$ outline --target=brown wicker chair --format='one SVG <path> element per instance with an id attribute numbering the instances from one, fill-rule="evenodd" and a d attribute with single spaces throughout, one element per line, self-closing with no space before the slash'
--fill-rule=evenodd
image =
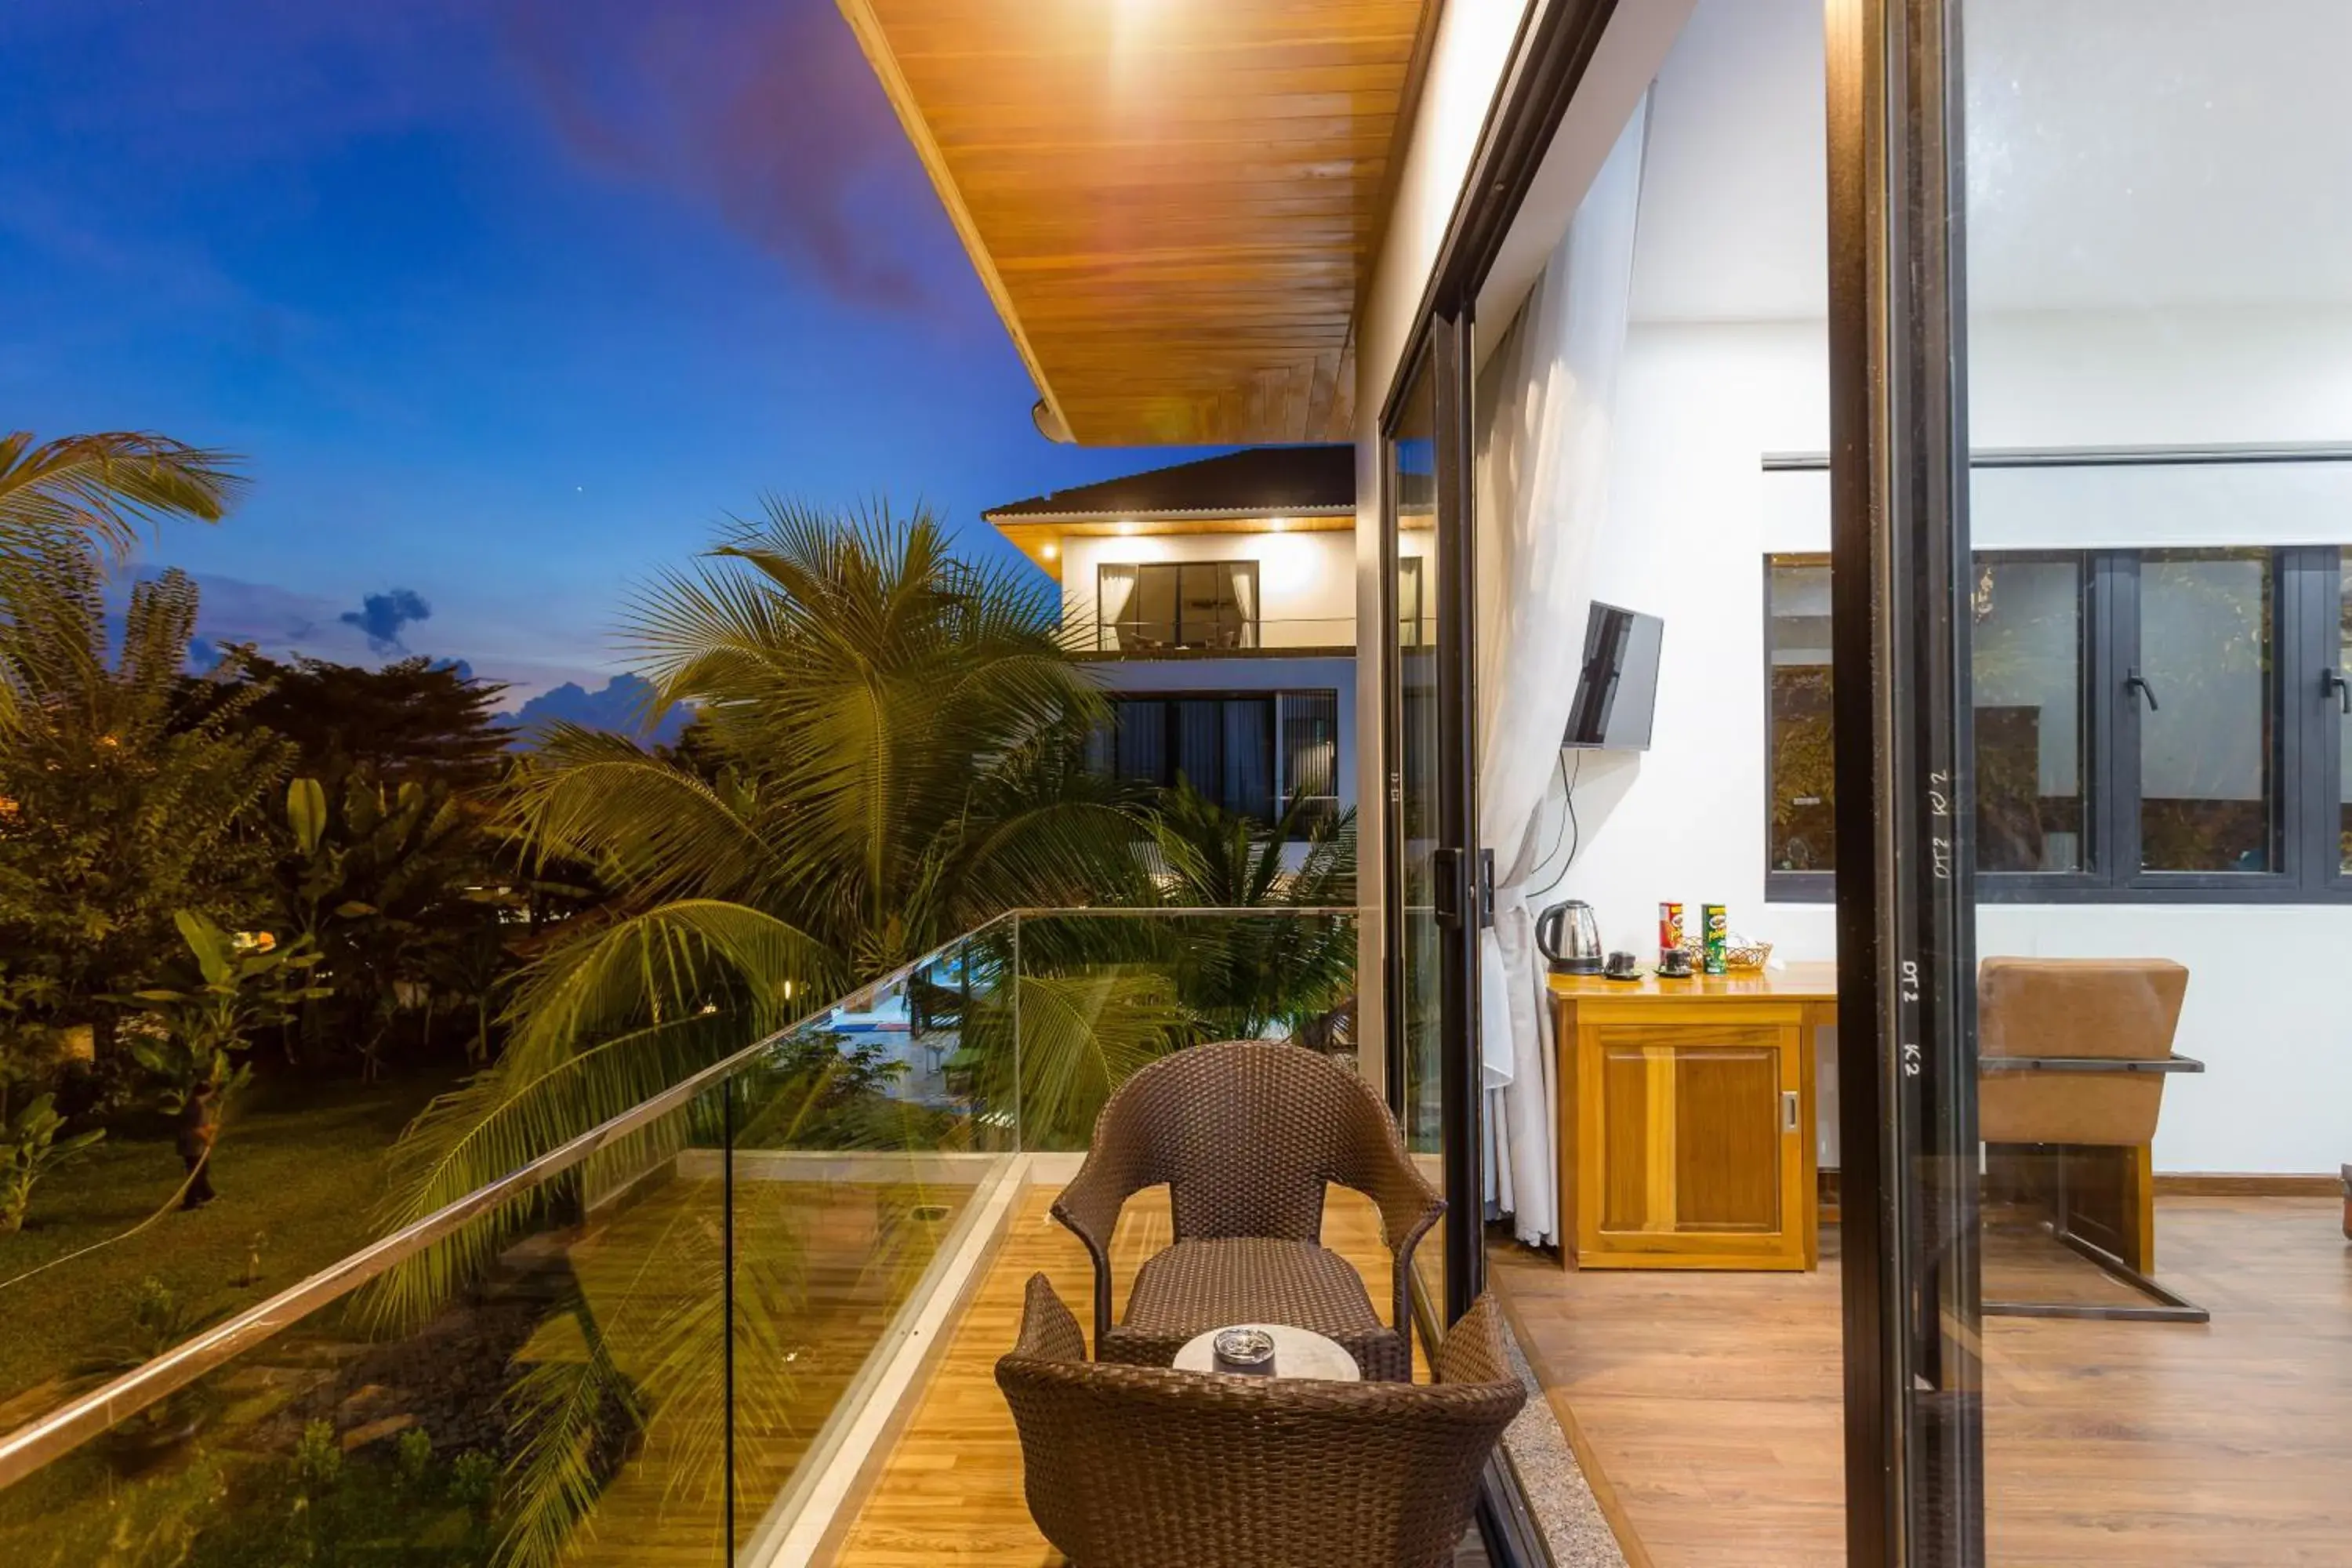
<path id="1" fill-rule="evenodd" d="M 1210 1329 L 1247 1321 L 1280 1322 L 1318 1332 L 1348 1348 L 1369 1380 L 1410 1381 L 1412 1373 L 1407 1293 L 1412 1251 L 1445 1206 L 1406 1156 L 1393 1121 L 1370 1089 L 1343 1068 L 1298 1046 L 1262 1041 L 1235 1041 L 1189 1047 L 1138 1070 L 1106 1103 L 1082 1170 L 1054 1204 L 1053 1215 L 1084 1240 L 1095 1263 L 1095 1344 L 1097 1360 L 1166 1367 L 1187 1341 Z M 1356 1268 L 1319 1243 L 1327 1183 L 1361 1191 L 1377 1204 L 1394 1265 L 1391 1318 L 1382 1325 Z M 1170 1186 L 1175 1243 L 1141 1265 L 1122 1322 L 1114 1326 L 1108 1246 L 1126 1199 L 1162 1182 Z"/>
<path id="2" fill-rule="evenodd" d="M 1483 1297 L 1444 1339 L 1432 1358 L 1434 1385 L 1244 1377 L 1088 1362 L 1078 1325 L 1041 1273 L 1030 1279 L 1020 1342 L 995 1369 L 1022 1437 L 1026 1500 L 1040 1530 L 1078 1568 L 1431 1568 L 1449 1563 L 1472 1516 L 1481 1467 L 1526 1396 L 1505 1360 L 1495 1306 Z"/>

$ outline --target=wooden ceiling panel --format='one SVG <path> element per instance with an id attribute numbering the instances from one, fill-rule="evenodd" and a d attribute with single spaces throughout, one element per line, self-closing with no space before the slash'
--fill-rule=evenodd
<path id="1" fill-rule="evenodd" d="M 1400 132 L 1425 47 L 1425 0 L 839 0 L 1045 398 L 1079 441 L 1096 444 L 1232 444 L 1348 439 L 1352 434 L 1354 312 L 1380 233 Z"/>

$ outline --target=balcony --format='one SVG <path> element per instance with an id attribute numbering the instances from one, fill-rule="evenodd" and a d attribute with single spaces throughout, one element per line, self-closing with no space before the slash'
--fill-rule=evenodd
<path id="1" fill-rule="evenodd" d="M 1357 651 L 1357 623 L 1353 616 L 1323 617 L 1243 618 L 1227 616 L 1182 620 L 1097 622 L 1078 634 L 1092 640 L 1077 653 L 1080 658 L 1116 659 L 1158 659 L 1353 656 Z"/>
<path id="2" fill-rule="evenodd" d="M 1044 1270 L 1075 1304 L 1092 1290 L 1086 1250 L 1047 1215 L 1106 1096 L 1130 1071 L 1188 1038 L 1285 1034 L 1326 1049 L 1349 1049 L 1357 921 L 1345 909 L 1252 912 L 1148 910 L 1010 914 L 672 1087 L 484 1189 L 0 1438 L 0 1561 L 145 1562 L 143 1543 L 178 1542 L 173 1562 L 341 1561 L 352 1552 L 407 1563 L 1037 1563 L 1055 1560 L 1024 1506 L 1018 1438 L 991 1369 L 1013 1341 L 1024 1280 Z M 1370 1201 L 1332 1188 L 1325 1237 L 1386 1300 L 1391 1266 Z M 1113 1243 L 1120 1281 L 1170 1237 L 1165 1190 L 1129 1204 Z"/>

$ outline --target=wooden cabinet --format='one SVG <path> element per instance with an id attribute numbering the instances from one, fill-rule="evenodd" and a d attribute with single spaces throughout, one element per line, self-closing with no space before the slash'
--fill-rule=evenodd
<path id="1" fill-rule="evenodd" d="M 1833 1019 L 1833 979 L 1823 974 L 1733 981 L 1643 982 L 1637 985 L 1565 977 L 1553 981 L 1562 1106 L 1561 1198 L 1566 1258 L 1587 1268 L 1805 1269 L 1818 1264 L 1812 1036 L 1816 1025 Z"/>

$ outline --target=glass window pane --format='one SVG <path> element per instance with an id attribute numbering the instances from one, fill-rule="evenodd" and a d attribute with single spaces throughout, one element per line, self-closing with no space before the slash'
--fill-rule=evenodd
<path id="1" fill-rule="evenodd" d="M 1174 771 L 1192 785 L 1193 789 L 1213 801 L 1223 801 L 1223 702 L 1213 699 L 1180 699 L 1173 703 L 1176 714 Z"/>
<path id="2" fill-rule="evenodd" d="M 1286 795 L 1303 795 L 1325 814 L 1336 806 L 1338 776 L 1336 753 L 1338 720 L 1337 694 L 1331 690 L 1285 693 L 1280 699 L 1282 718 L 1283 786 Z"/>
<path id="3" fill-rule="evenodd" d="M 1122 645 L 1148 650 L 1172 646 L 1178 635 L 1179 572 L 1173 564 L 1149 564 L 1137 567 L 1136 585 L 1122 620 Z"/>
<path id="4" fill-rule="evenodd" d="M 2065 872 L 2084 869 L 2086 839 L 2083 710 L 2084 567 L 2080 557 L 2041 558 L 1987 555 L 1977 558 L 1972 657 L 1978 867 L 1986 871 Z"/>
<path id="5" fill-rule="evenodd" d="M 2151 552 L 2141 560 L 2139 588 L 2141 685 L 2128 694 L 2138 703 L 2141 866 L 2147 870 L 2257 873 L 2275 868 L 2278 816 L 2273 763 L 2273 611 L 2270 556 L 2267 551 Z"/>
<path id="6" fill-rule="evenodd" d="M 1223 800 L 1228 808 L 1264 820 L 1271 819 L 1273 805 L 1273 700 L 1269 698 L 1226 699 L 1224 708 Z"/>
<path id="7" fill-rule="evenodd" d="M 1780 871 L 1831 871 L 1835 867 L 1830 590 L 1830 572 L 1826 561 L 1777 556 L 1769 562 L 1768 648 L 1769 866 Z"/>
<path id="8" fill-rule="evenodd" d="M 1114 702 L 1118 772 L 1120 778 L 1155 784 L 1168 783 L 1167 746 L 1166 742 L 1168 706 L 1164 700 L 1124 699 Z"/>
<path id="9" fill-rule="evenodd" d="M 1398 426 L 1388 437 L 1390 526 L 1397 572 L 1395 588 L 1401 620 L 1408 605 L 1418 605 L 1423 613 L 1414 640 L 1401 639 L 1395 667 L 1396 778 L 1391 844 L 1397 858 L 1401 898 L 1396 911 L 1401 989 L 1391 1004 L 1402 1042 L 1402 1122 L 1407 1145 L 1425 1176 L 1443 1189 L 1443 1091 L 1438 925 L 1434 914 L 1433 867 L 1439 791 L 1435 637 L 1435 559 L 1423 567 L 1419 559 L 1434 542 L 1436 527 L 1434 381 L 1425 366 L 1408 391 Z M 1443 1244 L 1416 1247 L 1413 1265 L 1425 1300 L 1441 1314 L 1445 1298 Z"/>

